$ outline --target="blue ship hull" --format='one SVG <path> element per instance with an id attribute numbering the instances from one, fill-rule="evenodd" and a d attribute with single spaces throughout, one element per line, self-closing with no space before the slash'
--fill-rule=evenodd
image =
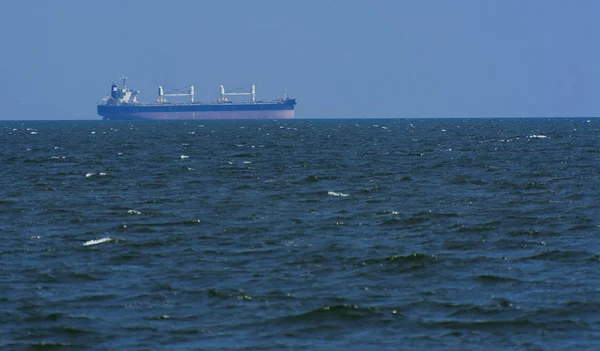
<path id="1" fill-rule="evenodd" d="M 296 104 L 296 99 L 285 99 L 276 101 L 262 102 L 239 102 L 193 103 L 141 103 L 119 104 L 99 104 L 97 107 L 97 113 L 105 120 L 181 120 L 216 119 L 287 119 L 294 118 L 294 108 Z"/>

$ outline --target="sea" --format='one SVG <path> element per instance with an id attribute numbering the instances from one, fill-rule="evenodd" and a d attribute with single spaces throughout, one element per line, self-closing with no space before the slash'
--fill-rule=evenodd
<path id="1" fill-rule="evenodd" d="M 0 121 L 0 350 L 582 350 L 600 350 L 600 118 L 434 118 L 430 119 L 311 119 L 254 121 Z"/>

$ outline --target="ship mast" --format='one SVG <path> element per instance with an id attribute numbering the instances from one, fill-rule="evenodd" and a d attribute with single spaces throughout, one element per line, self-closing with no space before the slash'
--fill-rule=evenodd
<path id="1" fill-rule="evenodd" d="M 128 78 L 126 76 L 122 75 L 120 78 L 122 81 L 122 89 L 125 90 L 126 88 L 126 82 Z"/>

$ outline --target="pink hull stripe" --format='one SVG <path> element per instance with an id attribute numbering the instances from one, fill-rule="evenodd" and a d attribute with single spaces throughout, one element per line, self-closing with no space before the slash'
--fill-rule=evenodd
<path id="1" fill-rule="evenodd" d="M 277 110 L 275 111 L 236 111 L 214 112 L 172 112 L 166 113 L 158 112 L 142 113 L 130 115 L 131 116 L 138 119 L 161 120 L 190 120 L 213 119 L 219 120 L 226 119 L 294 119 L 294 110 Z"/>

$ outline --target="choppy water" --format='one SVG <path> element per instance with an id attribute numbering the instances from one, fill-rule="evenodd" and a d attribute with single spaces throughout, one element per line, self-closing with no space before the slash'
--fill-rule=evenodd
<path id="1" fill-rule="evenodd" d="M 522 119 L 342 120 L 158 122 L 0 122 L 0 231 L 3 237 L 0 246 L 0 349 L 119 350 L 388 350 L 405 349 L 452 350 L 591 350 L 600 348 L 600 119 Z"/>

